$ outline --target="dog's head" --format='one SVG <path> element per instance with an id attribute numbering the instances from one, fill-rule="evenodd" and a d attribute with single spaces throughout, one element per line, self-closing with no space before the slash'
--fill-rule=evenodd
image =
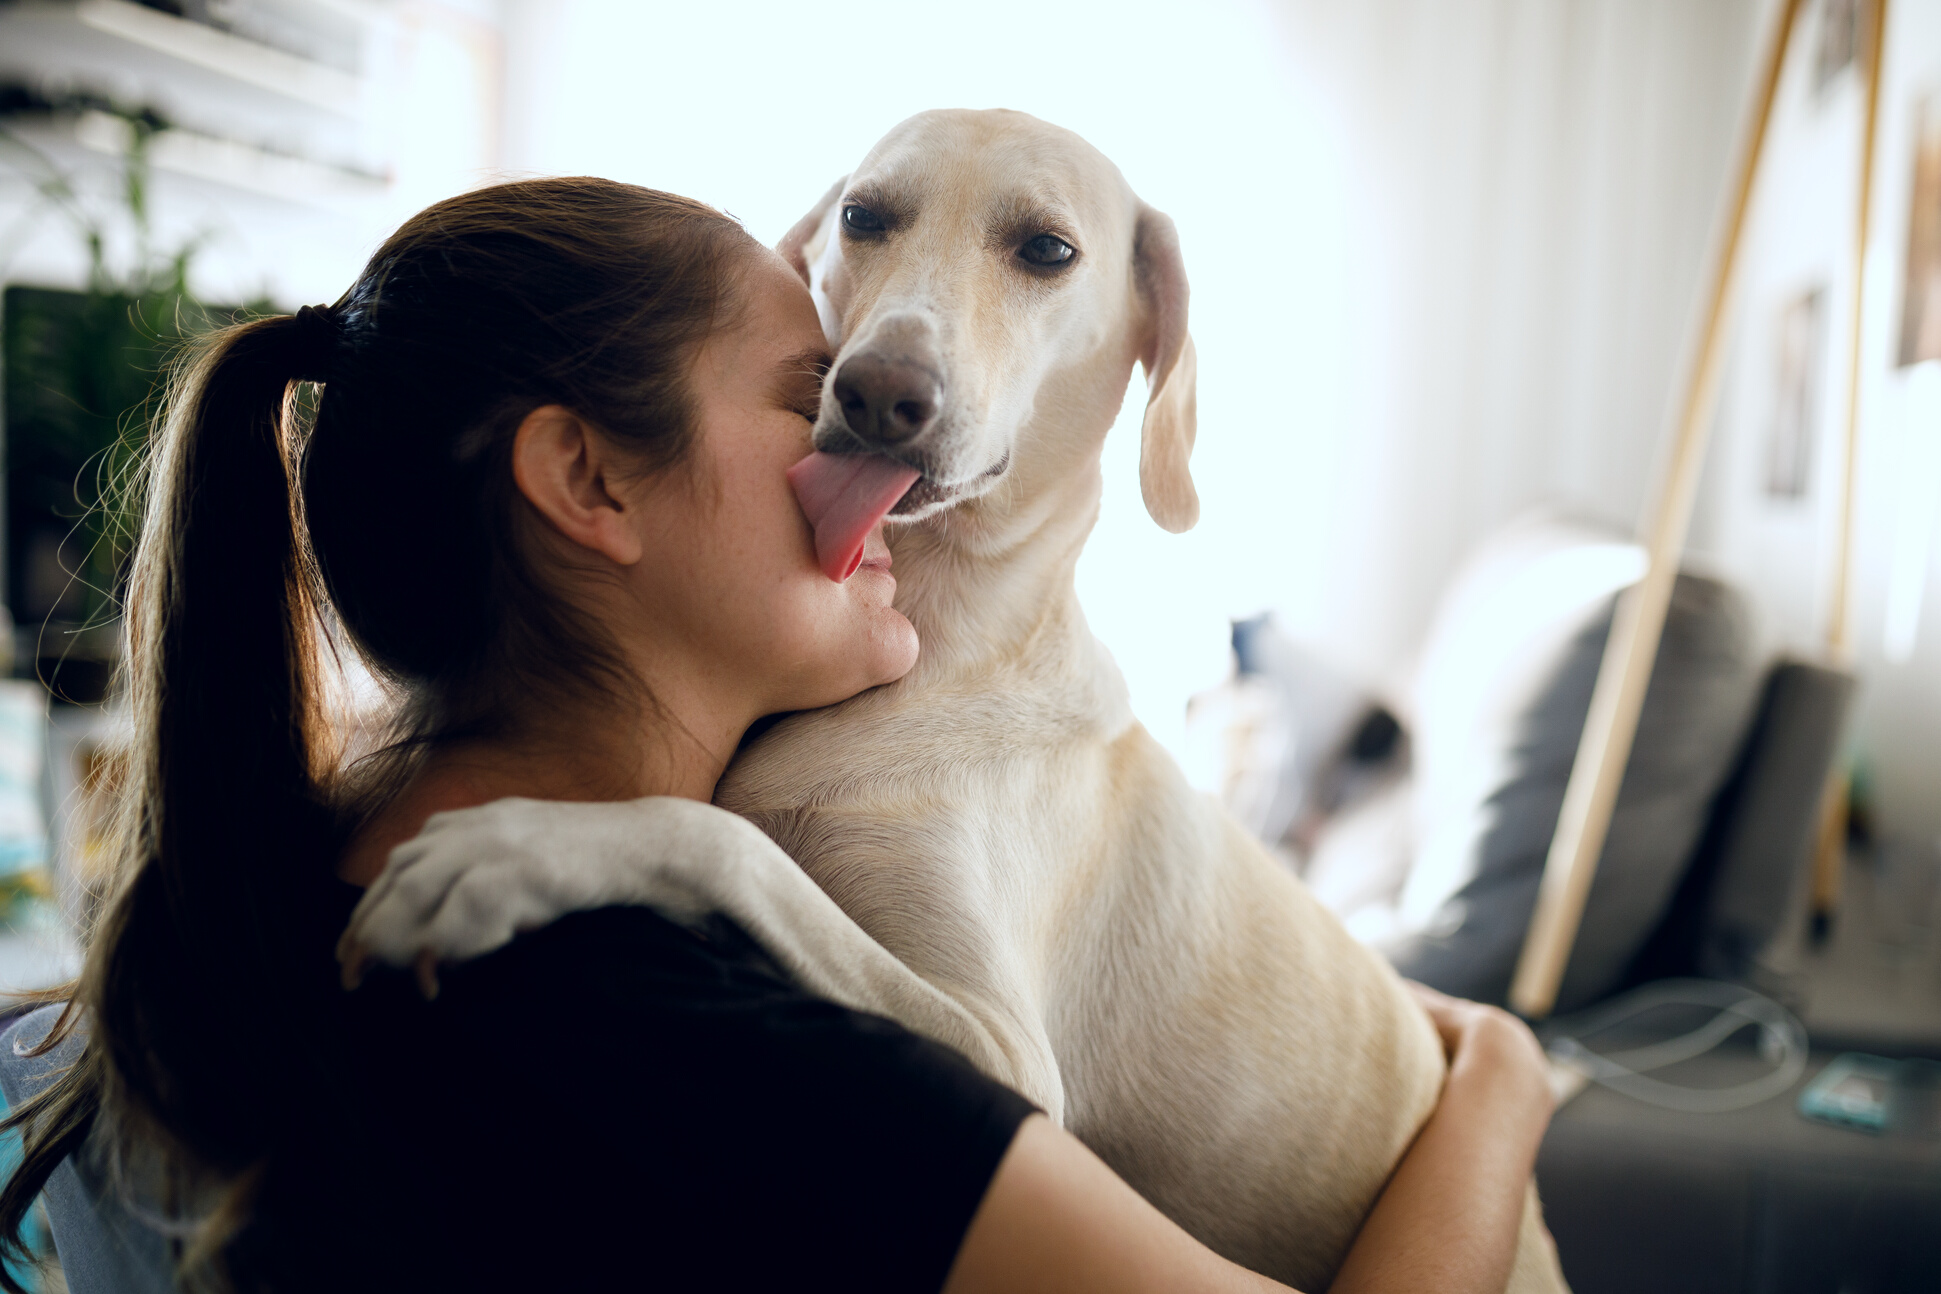
<path id="1" fill-rule="evenodd" d="M 1197 521 L 1198 503 L 1187 465 L 1195 434 L 1195 355 L 1187 329 L 1187 281 L 1172 221 L 1137 200 L 1114 165 L 1077 136 L 1019 112 L 938 111 L 902 123 L 784 237 L 778 248 L 810 285 L 837 356 L 824 391 L 813 441 L 823 451 L 885 453 L 922 473 L 894 514 L 914 520 L 1062 468 L 1090 446 L 1074 443 L 1109 424 L 1134 359 L 1145 364 L 1150 386 L 1141 453 L 1141 485 L 1148 511 L 1166 530 L 1184 531 Z"/>

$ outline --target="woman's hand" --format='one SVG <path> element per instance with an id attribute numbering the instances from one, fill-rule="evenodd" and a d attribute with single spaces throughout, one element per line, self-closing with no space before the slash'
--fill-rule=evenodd
<path id="1" fill-rule="evenodd" d="M 1501 1294 L 1512 1272 L 1535 1156 L 1553 1106 L 1544 1055 L 1528 1028 L 1505 1011 L 1411 986 L 1442 1040 L 1451 1064 L 1441 1101 L 1399 1166 L 1356 1239 L 1330 1291 L 1437 1291 L 1442 1294 Z M 1182 1289 L 1227 1294 L 1286 1289 L 1213 1254 L 1146 1202 L 1074 1138 L 1036 1115 L 1023 1124 L 974 1217 L 945 1288 L 945 1294 L 1085 1294 L 1175 1294 Z"/>
<path id="2" fill-rule="evenodd" d="M 1537 1151 L 1554 1109 L 1546 1058 L 1529 1027 L 1502 1009 L 1453 998 L 1412 982 L 1409 986 L 1439 1034 L 1451 1065 L 1441 1100 L 1383 1192 L 1330 1290 L 1334 1292 L 1430 1289 L 1502 1291 L 1510 1278 Z"/>
<path id="3" fill-rule="evenodd" d="M 1533 1122 L 1535 1135 L 1540 1138 L 1555 1105 L 1549 1082 L 1549 1061 L 1533 1033 L 1522 1021 L 1500 1008 L 1449 996 L 1414 981 L 1405 981 L 1438 1033 L 1450 1064 L 1450 1083 L 1486 1082 L 1524 1090 L 1530 1100 L 1526 1112 Z"/>

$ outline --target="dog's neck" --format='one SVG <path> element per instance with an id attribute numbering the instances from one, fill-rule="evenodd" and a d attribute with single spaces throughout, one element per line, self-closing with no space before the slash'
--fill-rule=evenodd
<path id="1" fill-rule="evenodd" d="M 1056 410 L 1065 424 L 1055 430 L 1029 424 L 1020 431 L 1019 444 L 1063 445 L 1064 462 L 1043 465 L 1026 480 L 890 534 L 900 607 L 916 627 L 922 644 L 919 661 L 905 685 L 922 686 L 986 674 L 1029 655 L 1034 662 L 1091 657 L 1093 640 L 1078 603 L 1074 582 L 1077 560 L 1098 517 L 1102 490 L 1100 460 L 1104 437 L 1116 417 L 1130 374 L 1131 361 L 1092 363 L 1061 376 L 1036 404 L 1040 410 Z"/>
<path id="2" fill-rule="evenodd" d="M 916 626 L 923 647 L 910 682 L 938 681 L 984 671 L 1020 657 L 1031 647 L 1042 653 L 1047 634 L 1059 639 L 1083 631 L 1074 585 L 1076 561 L 1099 510 L 1098 471 L 1092 466 L 1089 497 L 1074 499 L 1072 513 L 1042 516 L 1037 525 L 1006 537 L 1002 547 L 991 545 L 981 534 L 967 541 L 965 520 L 945 514 L 892 537 L 894 572 L 898 580 L 897 604 Z"/>

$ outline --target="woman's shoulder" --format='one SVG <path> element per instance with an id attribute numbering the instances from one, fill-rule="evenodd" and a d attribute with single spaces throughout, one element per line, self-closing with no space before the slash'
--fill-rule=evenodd
<path id="1" fill-rule="evenodd" d="M 598 982 L 600 996 L 651 1006 L 654 995 L 683 989 L 721 994 L 800 995 L 784 971 L 739 927 L 723 916 L 713 915 L 680 924 L 647 906 L 616 905 L 567 913 L 536 930 L 522 932 L 506 946 L 474 960 L 447 967 L 441 973 L 440 998 L 449 991 L 455 1002 L 509 994 L 528 994 L 571 985 L 584 992 L 590 979 Z"/>
<path id="2" fill-rule="evenodd" d="M 855 1288 L 937 1288 L 996 1165 L 1032 1106 L 949 1051 L 892 1023 L 813 996 L 789 980 L 740 929 L 720 918 L 685 927 L 644 908 L 610 907 L 567 915 L 480 959 L 444 970 L 436 997 L 426 1001 L 409 973 L 382 971 L 361 987 L 352 1047 L 361 1181 L 381 1179 L 398 1199 L 443 1202 L 425 1222 L 439 1252 L 472 1251 L 494 1227 L 543 1224 L 590 1238 L 569 1265 L 613 1272 L 642 1261 L 636 1242 L 651 1239 L 660 1276 L 709 1273 L 713 1288 L 774 1287 L 794 1269 L 874 1271 Z M 737 1239 L 752 1231 L 771 1242 L 755 1253 Z M 284 1220 L 302 1213 L 293 1199 L 277 1211 Z"/>
<path id="3" fill-rule="evenodd" d="M 551 1070 L 540 1081 L 560 1081 L 583 1093 L 612 1074 L 645 1074 L 672 1099 L 710 1101 L 722 1093 L 794 1072 L 802 1084 L 882 1092 L 894 1104 L 914 1085 L 947 1099 L 987 1106 L 1025 1103 L 978 1073 L 961 1055 L 887 1020 L 817 996 L 798 984 L 741 928 L 720 914 L 680 923 L 642 906 L 611 906 L 567 914 L 479 958 L 439 968 L 434 986 L 405 971 L 379 970 L 353 995 L 360 1053 L 406 1059 L 444 1084 L 475 1086 L 496 1058 L 529 1055 L 530 1040 L 508 1031 L 512 1023 L 542 1030 L 582 1066 L 572 1076 Z M 585 1064 L 598 1064 L 600 1076 L 588 1075 Z"/>
<path id="4" fill-rule="evenodd" d="M 616 1028 L 691 1031 L 709 1017 L 724 1012 L 745 1025 L 757 1025 L 765 1012 L 820 1012 L 833 1006 L 805 992 L 735 924 L 717 915 L 683 925 L 643 906 L 612 906 L 566 914 L 480 957 L 436 967 L 431 976 L 394 969 L 377 969 L 353 995 L 353 1019 L 370 1028 L 401 1029 L 448 1049 L 475 1035 L 494 1045 L 506 1018 L 544 1018 L 563 1031 L 592 1030 L 611 1036 Z"/>

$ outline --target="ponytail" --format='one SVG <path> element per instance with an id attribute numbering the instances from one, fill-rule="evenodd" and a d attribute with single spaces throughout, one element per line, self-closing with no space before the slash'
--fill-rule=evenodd
<path id="1" fill-rule="evenodd" d="M 347 840 L 349 790 L 321 703 L 324 626 L 394 689 L 400 702 L 374 791 L 433 745 L 516 729 L 565 693 L 633 701 L 617 647 L 563 597 L 528 550 L 533 514 L 511 479 L 511 442 L 524 415 L 547 403 L 575 409 L 649 471 L 679 462 L 691 439 L 688 361 L 715 326 L 739 260 L 758 246 L 732 219 L 691 199 L 584 177 L 513 182 L 453 196 L 411 219 L 384 244 L 338 305 L 240 324 L 192 343 L 172 369 L 166 419 L 148 450 L 141 527 L 127 593 L 124 677 L 134 725 L 116 832 L 117 879 L 66 1014 L 43 1048 L 86 1026 L 80 1062 L 1 1124 L 24 1133 L 25 1161 L 0 1191 L 0 1255 L 24 1256 L 20 1227 L 53 1169 L 84 1146 L 161 1173 L 142 1193 L 198 1235 L 185 1267 L 217 1252 L 239 1258 L 229 1232 L 246 1221 L 255 1189 L 276 1190 L 276 1164 L 299 1166 L 317 1126 L 347 1126 L 333 1043 L 344 1002 L 332 953 L 348 903 L 334 872 Z"/>
<path id="2" fill-rule="evenodd" d="M 118 841 L 123 867 L 77 989 L 91 1026 L 79 1063 L 6 1120 L 24 1133 L 24 1163 L 0 1191 L 0 1250 L 24 1257 L 20 1226 L 53 1169 L 82 1145 L 105 1105 L 123 1137 L 136 1131 L 225 1178 L 242 1173 L 274 1143 L 282 1110 L 277 1081 L 302 1057 L 305 1008 L 330 1001 L 329 967 L 313 965 L 292 929 L 316 920 L 342 837 L 320 791 L 317 765 L 316 582 L 301 529 L 294 475 L 295 381 L 318 372 L 320 328 L 285 315 L 241 324 L 194 341 L 175 366 L 165 421 L 150 454 L 142 528 L 126 594 L 127 686 L 135 728 Z M 54 1046 L 77 1021 L 72 1004 L 42 1047 Z"/>

